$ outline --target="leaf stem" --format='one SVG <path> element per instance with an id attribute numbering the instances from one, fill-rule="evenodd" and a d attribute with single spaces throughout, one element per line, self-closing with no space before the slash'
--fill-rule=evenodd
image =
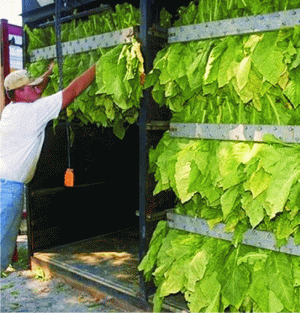
<path id="1" fill-rule="evenodd" d="M 276 106 L 275 102 L 273 100 L 270 95 L 270 94 L 267 93 L 266 95 L 268 99 L 275 114 L 277 123 L 279 125 L 281 124 L 280 121 L 279 115 L 277 111 L 275 106 Z"/>
<path id="2" fill-rule="evenodd" d="M 238 120 L 239 122 L 237 123 L 241 124 L 242 122 L 242 111 L 243 103 L 240 99 L 239 104 L 239 113 Z"/>

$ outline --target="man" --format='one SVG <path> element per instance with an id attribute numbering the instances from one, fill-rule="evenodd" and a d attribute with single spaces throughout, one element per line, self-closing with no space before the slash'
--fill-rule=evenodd
<path id="1" fill-rule="evenodd" d="M 5 78 L 4 85 L 7 94 L 11 101 L 3 110 L 0 121 L 0 221 L 1 231 L 0 235 L 1 263 L 1 271 L 5 270 L 11 262 L 20 225 L 23 206 L 24 190 L 24 185 L 30 182 L 34 175 L 44 140 L 46 126 L 49 121 L 58 117 L 60 111 L 66 108 L 83 91 L 91 84 L 95 77 L 95 65 L 71 82 L 68 87 L 57 93 L 47 97 L 41 97 L 42 94 L 46 87 L 53 68 L 52 62 L 48 70 L 40 77 L 36 79 L 31 79 L 26 70 L 15 71 L 11 73 Z"/>

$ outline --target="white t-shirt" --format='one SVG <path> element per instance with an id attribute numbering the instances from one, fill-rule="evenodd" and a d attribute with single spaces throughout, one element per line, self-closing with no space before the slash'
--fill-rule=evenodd
<path id="1" fill-rule="evenodd" d="M 5 107 L 2 113 L 0 121 L 0 179 L 4 179 L 18 182 L 27 183 L 33 178 L 44 141 L 45 133 L 45 127 L 50 120 L 57 118 L 62 106 L 62 93 L 61 91 L 53 95 L 39 99 L 32 103 L 11 103 Z"/>

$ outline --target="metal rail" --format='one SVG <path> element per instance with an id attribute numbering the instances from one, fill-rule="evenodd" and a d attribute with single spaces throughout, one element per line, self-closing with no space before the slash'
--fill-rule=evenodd
<path id="1" fill-rule="evenodd" d="M 229 140 L 244 141 L 253 141 L 262 142 L 265 134 L 272 134 L 276 137 L 284 142 L 291 143 L 300 143 L 300 126 L 285 125 L 261 125 L 239 124 L 210 124 L 188 123 L 170 123 L 170 137 L 177 137 L 203 139 Z"/>
<path id="2" fill-rule="evenodd" d="M 231 35 L 238 35 L 252 33 L 271 31 L 295 26 L 296 25 L 300 25 L 300 9 L 295 9 L 291 10 L 283 11 L 263 15 L 243 17 L 239 18 L 229 19 L 197 24 L 177 27 L 169 28 L 168 33 L 169 36 L 168 41 L 169 43 L 182 42 L 197 40 L 220 37 Z"/>
<path id="3" fill-rule="evenodd" d="M 129 43 L 132 41 L 132 37 L 137 31 L 137 27 L 131 27 L 125 29 L 84 38 L 68 42 L 62 43 L 62 56 L 73 54 L 95 50 L 99 48 L 104 48 L 116 46 L 116 45 Z M 30 55 L 31 62 L 37 61 L 41 59 L 51 59 L 56 58 L 56 45 L 52 45 L 44 48 L 33 50 Z"/>
<path id="4" fill-rule="evenodd" d="M 106 11 L 111 10 L 111 6 L 109 5 L 107 5 L 101 4 L 100 7 L 89 10 L 71 15 L 64 17 L 61 18 L 61 23 L 67 22 L 71 20 L 76 19 L 82 18 L 93 14 L 97 14 Z M 44 28 L 46 27 L 55 25 L 55 21 L 48 21 L 39 25 L 40 28 Z"/>
<path id="5" fill-rule="evenodd" d="M 211 237 L 212 237 L 228 241 L 232 241 L 234 237 L 234 234 L 225 231 L 225 224 L 221 223 L 217 224 L 214 228 L 210 228 L 206 220 L 200 218 L 196 218 L 189 216 L 181 215 L 177 214 L 170 210 L 167 214 L 167 218 L 169 227 Z M 280 252 L 295 255 L 300 256 L 300 245 L 295 245 L 294 239 L 290 237 L 287 244 L 279 248 L 276 243 L 276 238 L 274 234 L 270 232 L 257 230 L 253 229 L 248 229 L 244 235 L 242 242 L 242 244 L 248 245 L 261 248 Z"/>

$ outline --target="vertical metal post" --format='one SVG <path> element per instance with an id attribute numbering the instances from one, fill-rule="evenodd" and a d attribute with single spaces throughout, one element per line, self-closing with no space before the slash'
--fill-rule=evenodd
<path id="1" fill-rule="evenodd" d="M 147 134 L 146 130 L 147 114 L 147 92 L 144 91 L 144 96 L 141 102 L 140 114 L 139 119 L 139 260 L 141 261 L 144 256 L 146 252 L 146 191 L 147 169 L 147 158 L 148 160 L 147 151 Z M 146 303 L 146 288 L 144 278 L 140 272 L 140 290 L 144 299 L 143 299 Z"/>
<path id="2" fill-rule="evenodd" d="M 141 261 L 146 251 L 146 190 L 147 168 L 147 134 L 146 130 L 147 114 L 147 92 L 144 91 L 144 96 L 141 101 L 140 115 L 139 118 L 139 235 L 139 260 Z M 147 14 L 147 7 L 149 0 L 141 0 L 140 4 L 141 16 L 140 37 L 142 44 L 143 51 L 145 62 L 145 69 L 147 72 L 147 49 L 148 45 L 147 34 L 148 25 Z M 140 272 L 140 291 L 144 301 L 146 304 L 147 298 L 147 294 L 145 282 L 143 275 Z"/>
<path id="3" fill-rule="evenodd" d="M 22 39 L 23 57 L 23 68 L 26 68 L 26 66 L 29 62 L 30 64 L 30 56 L 27 52 L 28 48 L 28 36 L 26 32 L 27 31 L 24 31 L 25 24 L 25 19 L 23 16 L 22 20 L 22 24 L 23 30 Z M 28 0 L 22 0 L 22 12 L 25 12 L 26 10 L 26 1 Z"/>
<path id="4" fill-rule="evenodd" d="M 147 183 L 148 161 L 148 145 L 146 125 L 147 125 L 148 110 L 152 99 L 149 91 L 144 91 L 143 97 L 141 103 L 139 122 L 139 228 L 140 232 L 139 251 L 139 258 L 141 261 L 146 253 L 147 245 L 146 213 L 146 207 L 147 203 L 146 198 L 147 194 L 146 189 Z M 140 38 L 142 45 L 142 53 L 143 51 L 145 70 L 146 74 L 151 70 L 154 57 L 151 52 L 151 40 L 148 34 L 148 28 L 152 25 L 154 16 L 153 5 L 154 1 L 150 0 L 140 0 L 141 19 L 140 32 Z M 140 290 L 145 304 L 147 300 L 147 293 L 146 286 L 143 275 L 140 273 Z"/>
<path id="5" fill-rule="evenodd" d="M 56 42 L 56 51 L 57 59 L 59 74 L 59 90 L 63 90 L 63 57 L 62 53 L 61 34 L 61 9 L 62 1 L 60 0 L 55 0 L 55 22 Z"/>

